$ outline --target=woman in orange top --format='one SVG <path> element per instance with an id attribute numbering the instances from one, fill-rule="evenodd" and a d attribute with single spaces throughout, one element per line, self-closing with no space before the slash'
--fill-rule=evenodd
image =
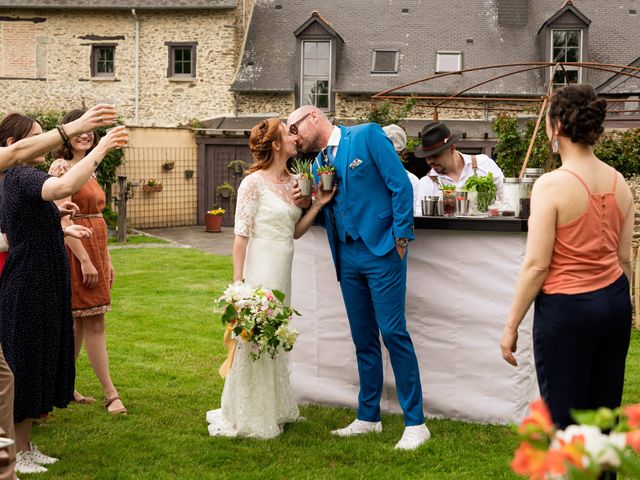
<path id="1" fill-rule="evenodd" d="M 103 388 L 105 409 L 112 414 L 126 414 L 127 412 L 110 377 L 108 356 L 106 348 L 105 331 L 105 313 L 111 310 L 111 301 L 110 292 L 115 278 L 115 274 L 107 246 L 108 233 L 106 224 L 102 216 L 106 200 L 105 194 L 94 175 L 69 199 L 79 206 L 80 212 L 71 220 L 66 218 L 63 222 L 73 222 L 92 229 L 93 235 L 89 238 L 80 240 L 67 238 L 65 241 L 70 264 L 72 288 L 72 311 L 74 319 L 75 355 L 77 359 L 84 341 L 89 360 Z M 64 145 L 56 152 L 57 160 L 50 166 L 49 174 L 56 176 L 62 176 L 92 150 L 98 142 L 97 134 L 89 132 L 70 140 L 69 145 Z M 84 114 L 84 110 L 73 110 L 64 115 L 63 124 L 80 117 Z M 76 403 L 93 403 L 96 399 L 83 396 L 76 391 L 74 395 Z"/>
<path id="2" fill-rule="evenodd" d="M 593 87 L 585 84 L 569 86 L 556 91 L 550 99 L 546 127 L 554 152 L 561 154 L 562 167 L 544 175 L 535 183 L 532 195 L 527 248 L 501 343 L 503 359 L 514 366 L 518 327 L 535 298 L 533 337 L 536 368 L 541 395 L 549 406 L 554 423 L 561 428 L 573 423 L 569 409 L 615 408 L 621 403 L 626 355 L 630 339 L 631 313 L 629 282 L 631 275 L 631 246 L 635 213 L 633 196 L 622 175 L 593 155 L 593 146 L 602 132 L 606 111 L 606 101 L 598 97 Z"/>

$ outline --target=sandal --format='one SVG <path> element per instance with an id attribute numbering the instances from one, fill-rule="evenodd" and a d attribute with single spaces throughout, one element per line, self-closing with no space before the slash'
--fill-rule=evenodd
<path id="1" fill-rule="evenodd" d="M 107 411 L 109 414 L 114 415 L 120 415 L 118 414 L 126 415 L 128 414 L 128 410 L 123 406 L 122 408 L 114 410 L 109 410 L 109 408 L 108 408 L 111 404 L 117 400 L 121 400 L 121 398 L 117 395 L 113 397 L 108 399 L 104 399 L 104 407 Z"/>
<path id="2" fill-rule="evenodd" d="M 79 393 L 80 392 L 74 391 L 74 402 L 81 404 L 91 404 L 96 402 L 97 401 L 94 397 L 84 396 Z"/>

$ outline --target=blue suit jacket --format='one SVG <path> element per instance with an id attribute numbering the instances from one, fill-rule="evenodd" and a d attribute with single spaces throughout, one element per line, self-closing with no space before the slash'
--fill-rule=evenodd
<path id="1" fill-rule="evenodd" d="M 371 123 L 350 127 L 341 127 L 341 137 L 335 161 L 336 168 L 339 172 L 340 181 L 336 187 L 346 194 L 346 205 L 361 238 L 370 251 L 379 256 L 383 256 L 395 247 L 395 238 L 414 239 L 413 224 L 413 190 L 405 170 L 394 149 L 392 143 L 378 124 Z M 336 245 L 337 237 L 334 233 L 329 214 L 326 209 L 334 205 L 328 204 L 318 217 L 318 222 L 326 227 L 334 261 L 337 267 Z M 316 169 L 322 162 L 322 152 L 314 163 L 314 173 L 318 181 Z"/>

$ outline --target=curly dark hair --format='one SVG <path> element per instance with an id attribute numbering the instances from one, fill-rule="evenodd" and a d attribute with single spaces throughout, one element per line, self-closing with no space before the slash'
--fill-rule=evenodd
<path id="1" fill-rule="evenodd" d="M 594 88 L 587 84 L 578 84 L 565 87 L 555 91 L 550 98 L 548 113 L 552 124 L 559 123 L 559 134 L 566 137 L 570 138 L 572 142 L 585 145 L 594 145 L 604 130 L 603 124 L 605 119 L 607 104 L 606 100 L 598 96 Z"/>

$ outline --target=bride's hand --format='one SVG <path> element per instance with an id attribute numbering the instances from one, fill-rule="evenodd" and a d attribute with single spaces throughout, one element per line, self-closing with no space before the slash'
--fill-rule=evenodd
<path id="1" fill-rule="evenodd" d="M 326 191 L 322 190 L 320 181 L 316 186 L 316 190 L 315 205 L 317 205 L 319 209 L 321 208 L 332 200 L 337 190 L 336 184 L 331 191 Z"/>

